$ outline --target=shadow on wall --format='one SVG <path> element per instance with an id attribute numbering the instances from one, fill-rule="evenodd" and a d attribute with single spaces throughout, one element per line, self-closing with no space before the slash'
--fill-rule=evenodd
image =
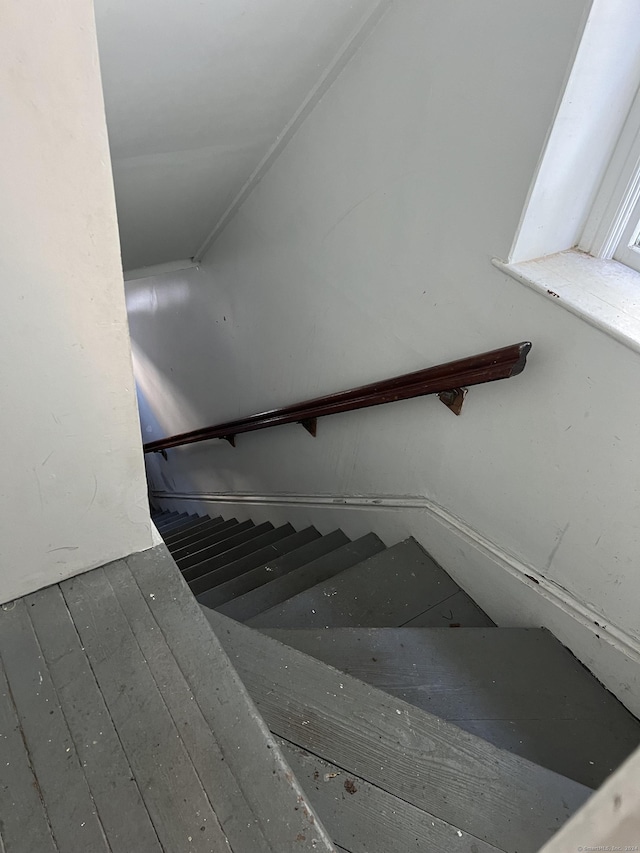
<path id="1" fill-rule="evenodd" d="M 175 278 L 149 277 L 127 282 L 125 286 L 134 370 L 143 443 L 249 413 L 242 403 L 241 391 L 251 373 L 251 353 L 234 350 L 235 333 L 231 307 L 223 297 L 212 299 L 210 278 L 202 278 L 198 269 L 191 269 Z M 207 442 L 205 446 L 198 445 L 170 450 L 166 460 L 159 454 L 150 454 L 145 458 L 148 481 L 152 489 L 190 492 L 205 488 L 207 481 L 204 471 L 214 469 L 219 488 L 236 490 L 238 486 L 235 459 L 230 459 L 224 442 Z M 203 471 L 203 481 L 198 483 L 199 471 Z M 189 465 L 184 465 L 184 456 L 189 456 Z M 237 379 L 244 374 L 245 383 Z"/>
<path id="2" fill-rule="evenodd" d="M 140 350 L 132 340 L 132 350 L 142 441 L 146 443 L 169 434 L 195 428 L 205 423 L 202 415 L 197 414 L 195 408 L 186 401 L 176 382 L 162 373 Z M 217 445 L 223 453 L 226 448 L 219 442 L 208 442 L 206 446 L 194 445 L 168 450 L 166 459 L 159 453 L 145 454 L 145 466 L 148 485 L 151 490 L 198 492 L 203 485 L 197 482 L 197 478 L 186 476 L 182 473 L 183 465 L 172 466 L 184 453 L 194 457 L 202 456 L 202 467 L 212 466 L 211 454 Z M 222 484 L 222 488 L 232 488 L 235 481 L 231 471 L 225 477 L 225 470 L 228 466 L 228 461 L 215 466 L 217 476 Z M 197 463 L 193 470 L 202 470 Z"/>
<path id="3" fill-rule="evenodd" d="M 126 282 L 126 299 L 136 379 L 165 434 L 171 434 L 239 416 L 237 393 L 229 394 L 230 389 L 237 389 L 249 355 L 235 350 L 232 310 L 225 297 L 212 292 L 210 278 L 201 276 L 200 269 L 194 268 L 170 277 L 150 277 Z M 145 440 L 157 437 L 150 432 L 145 432 Z"/>
<path id="4" fill-rule="evenodd" d="M 136 391 L 142 438 L 143 443 L 150 440 L 150 436 L 162 436 L 165 432 L 156 417 L 152 407 L 136 381 Z M 151 498 L 151 490 L 162 488 L 169 490 L 173 489 L 173 482 L 169 472 L 165 472 L 159 463 L 163 461 L 158 454 L 145 455 L 144 459 L 148 486 Z"/>

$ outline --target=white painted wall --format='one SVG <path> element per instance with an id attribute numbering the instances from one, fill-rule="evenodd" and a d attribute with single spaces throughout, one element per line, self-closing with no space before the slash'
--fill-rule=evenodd
<path id="1" fill-rule="evenodd" d="M 95 0 L 96 14 L 124 264 L 125 270 L 193 257 L 242 191 L 254 172 L 286 138 L 299 107 L 364 23 L 390 0 L 153 0 Z"/>
<path id="2" fill-rule="evenodd" d="M 236 450 L 221 441 L 170 451 L 168 463 L 157 457 L 149 464 L 158 490 L 211 496 L 211 512 L 316 522 L 323 530 L 340 523 L 350 535 L 374 529 L 390 542 L 412 532 L 501 624 L 547 625 L 632 708 L 640 713 L 640 631 L 638 623 L 640 530 L 638 355 L 495 269 L 489 259 L 508 252 L 589 5 L 588 0 L 490 0 L 484 3 L 404 0 L 389 11 L 222 234 L 201 269 L 128 283 L 128 298 L 146 440 L 527 339 L 534 342 L 529 364 L 521 377 L 469 391 L 462 417 L 456 418 L 436 399 L 409 401 L 320 421 L 317 440 L 295 425 L 238 438 Z"/>
<path id="3" fill-rule="evenodd" d="M 514 262 L 520 262 L 569 249 L 581 242 L 583 231 L 640 82 L 640 0 L 594 0 L 576 54 L 567 83 L 532 186 L 525 213 L 508 259 Z"/>
<path id="4" fill-rule="evenodd" d="M 0 601 L 4 601 L 151 545 L 151 529 L 138 430 L 113 193 L 91 0 L 73 0 L 48 6 L 32 0 L 8 0 L 3 5 L 0 58 L 0 121 L 4 130 L 0 138 L 0 275 L 2 283 L 2 332 L 0 342 Z"/>

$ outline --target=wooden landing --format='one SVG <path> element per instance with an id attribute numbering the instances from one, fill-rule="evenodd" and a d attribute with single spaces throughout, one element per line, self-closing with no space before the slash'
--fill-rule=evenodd
<path id="1" fill-rule="evenodd" d="M 4 605 L 0 611 L 0 852 L 13 853 L 260 853 L 335 850 L 283 756 L 282 750 L 269 732 L 165 548 L 161 546 Z"/>

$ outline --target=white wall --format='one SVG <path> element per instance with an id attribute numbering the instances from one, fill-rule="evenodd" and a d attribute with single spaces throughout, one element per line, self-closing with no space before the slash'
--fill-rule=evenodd
<path id="1" fill-rule="evenodd" d="M 128 283 L 128 299 L 147 440 L 526 339 L 534 343 L 528 366 L 521 377 L 470 390 L 462 416 L 456 419 L 436 398 L 411 401 L 321 420 L 317 440 L 295 425 L 238 438 L 236 450 L 219 441 L 172 451 L 149 462 L 156 489 L 188 495 L 209 493 L 211 511 L 341 526 L 352 535 L 373 528 L 389 541 L 413 532 L 501 624 L 547 625 L 631 707 L 640 712 L 640 634 L 637 615 L 640 592 L 640 502 L 637 437 L 640 426 L 637 355 L 493 268 L 490 257 L 507 255 L 589 5 L 588 0 L 491 0 L 484 2 L 397 2 L 309 117 L 214 246 L 202 269 Z"/>
<path id="2" fill-rule="evenodd" d="M 531 191 L 526 210 L 509 257 L 509 261 L 520 262 L 565 250 L 580 244 L 586 222 L 628 114 L 640 80 L 640 2 L 636 0 L 594 0 L 572 67 Z"/>
<path id="3" fill-rule="evenodd" d="M 126 270 L 193 257 L 218 225 L 277 146 L 282 145 L 297 109 L 333 62 L 365 20 L 377 16 L 381 0 L 163 0 L 96 0 L 96 13 L 124 266 Z"/>
<path id="4" fill-rule="evenodd" d="M 4 130 L 0 138 L 0 273 L 2 284 L 2 330 L 0 344 L 0 601 L 4 601 L 152 544 L 135 402 L 114 201 L 91 0 L 69 0 L 61 4 L 43 4 L 30 0 L 8 0 L 3 5 L 0 59 L 0 120 Z"/>

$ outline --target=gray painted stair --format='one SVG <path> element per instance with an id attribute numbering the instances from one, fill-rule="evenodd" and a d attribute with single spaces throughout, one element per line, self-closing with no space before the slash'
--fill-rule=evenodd
<path id="1" fill-rule="evenodd" d="M 197 521 L 185 535 L 167 534 L 167 543 L 200 605 L 335 843 L 336 849 L 348 853 L 380 853 L 398 850 L 528 853 L 538 849 L 640 741 L 640 724 L 547 632 L 536 629 L 500 629 L 412 538 L 388 548 L 373 533 L 352 542 L 339 530 L 321 537 L 313 527 L 297 532 L 289 525 Z"/>
<path id="2" fill-rule="evenodd" d="M 423 612 L 440 604 L 460 590 L 447 573 L 437 566 L 413 539 L 409 539 L 361 562 L 324 583 L 310 588 L 250 621 L 254 627 L 399 626 Z"/>
<path id="3" fill-rule="evenodd" d="M 222 517 L 216 519 L 202 518 L 195 520 L 184 529 L 174 533 L 169 533 L 165 538 L 165 545 L 173 547 L 179 541 L 188 540 L 190 537 L 202 535 L 203 529 L 213 529 L 223 523 Z"/>
<path id="4" fill-rule="evenodd" d="M 231 535 L 225 536 L 222 540 L 203 549 L 192 553 L 188 556 L 176 558 L 176 563 L 187 577 L 195 577 L 202 572 L 198 570 L 211 559 L 216 557 L 233 547 L 244 543 L 274 529 L 270 521 L 254 526 L 252 522 L 244 522 L 229 530 Z"/>
<path id="5" fill-rule="evenodd" d="M 464 628 L 454 631 L 427 628 L 373 629 L 334 628 L 324 631 L 267 629 L 268 635 L 338 669 L 483 738 L 495 745 L 596 789 L 640 743 L 639 723 L 611 694 L 606 691 L 550 633 L 542 629 L 500 629 Z"/>
<path id="6" fill-rule="evenodd" d="M 423 627 L 427 628 L 444 627 L 495 627 L 495 623 L 474 602 L 464 591 L 460 590 L 450 597 L 404 623 L 404 627 Z"/>
<path id="7" fill-rule="evenodd" d="M 229 581 L 216 587 L 207 594 L 207 600 L 200 598 L 200 602 L 214 609 L 266 584 L 270 583 L 292 571 L 329 553 L 350 541 L 341 530 L 336 530 L 276 559 L 270 559 L 264 564 Z"/>
<path id="8" fill-rule="evenodd" d="M 254 535 L 239 544 L 208 560 L 188 570 L 184 574 L 194 595 L 204 592 L 219 583 L 225 582 L 235 576 L 235 566 L 240 559 L 290 536 L 295 532 L 290 523 L 274 529 L 267 530 L 261 535 L 255 535 L 261 526 L 257 526 L 248 532 Z M 191 575 L 195 571 L 199 573 L 195 576 Z"/>
<path id="9" fill-rule="evenodd" d="M 501 749 L 433 715 L 362 682 L 265 635 L 205 608 L 207 617 L 272 733 L 330 762 L 451 825 L 507 853 L 535 853 L 588 797 L 590 789 Z"/>
<path id="10" fill-rule="evenodd" d="M 446 851 L 450 853 L 493 853 L 496 848 L 427 812 L 343 769 L 302 749 L 278 737 L 278 742 L 288 762 L 307 793 L 316 811 L 338 848 L 359 853 L 391 853 L 395 851 L 423 853 Z"/>
<path id="11" fill-rule="evenodd" d="M 384 543 L 374 534 L 367 535 L 344 545 L 283 576 L 248 593 L 221 607 L 220 611 L 234 618 L 251 623 L 251 618 L 258 618 L 261 613 L 270 609 L 312 585 L 333 577 L 370 556 L 384 550 Z"/>
<path id="12" fill-rule="evenodd" d="M 172 523 L 192 520 L 197 517 L 195 514 L 186 512 L 182 513 L 179 513 L 169 520 L 169 523 Z"/>
<path id="13" fill-rule="evenodd" d="M 161 523 L 167 519 L 178 514 L 174 512 L 165 511 L 167 512 L 156 513 L 152 515 L 152 519 L 157 526 L 160 522 Z"/>
<path id="14" fill-rule="evenodd" d="M 181 513 L 165 521 L 160 522 L 158 525 L 158 529 L 167 532 L 172 529 L 176 525 L 182 523 L 190 518 L 189 514 L 185 513 Z"/>
<path id="15" fill-rule="evenodd" d="M 217 602 L 216 594 L 220 588 L 229 584 L 239 584 L 252 570 L 268 568 L 270 564 L 279 558 L 301 550 L 305 545 L 310 544 L 321 538 L 319 532 L 313 527 L 309 527 L 285 537 L 273 543 L 253 551 L 249 554 L 234 561 L 226 563 L 219 571 L 213 573 L 212 581 L 213 585 L 204 592 L 197 596 L 199 603 L 205 604 L 210 607 L 214 607 Z"/>
<path id="16" fill-rule="evenodd" d="M 213 519 L 205 519 L 202 524 L 184 533 L 179 533 L 168 535 L 165 541 L 166 547 L 177 548 L 189 544 L 193 539 L 197 540 L 208 533 L 213 532 L 216 528 L 223 529 L 222 525 L 226 523 L 221 516 Z M 237 523 L 235 519 L 231 519 L 231 523 Z"/>
<path id="17" fill-rule="evenodd" d="M 167 537 L 172 536 L 176 533 L 186 532 L 191 529 L 196 525 L 203 523 L 203 517 L 196 515 L 191 515 L 186 520 L 179 522 L 179 524 L 175 525 L 175 531 L 173 527 L 169 529 L 165 530 Z"/>
<path id="18" fill-rule="evenodd" d="M 183 562 L 187 567 L 187 561 L 197 554 L 201 555 L 208 549 L 233 536 L 255 527 L 252 521 L 246 521 L 239 523 L 235 518 L 218 525 L 213 529 L 209 529 L 202 535 L 191 538 L 186 542 L 181 541 L 171 546 L 172 554 L 179 566 Z M 195 562 L 200 560 L 196 557 Z"/>

